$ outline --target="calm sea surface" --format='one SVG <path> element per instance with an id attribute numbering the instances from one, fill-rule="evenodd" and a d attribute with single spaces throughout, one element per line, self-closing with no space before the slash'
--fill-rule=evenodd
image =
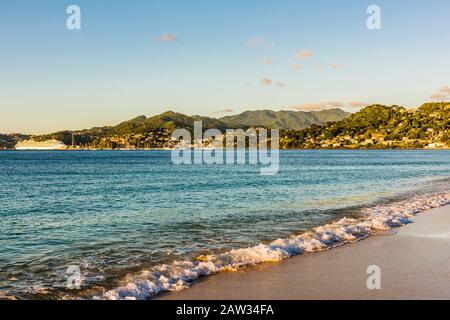
<path id="1" fill-rule="evenodd" d="M 233 248 L 245 247 L 291 235 L 345 216 L 357 215 L 360 208 L 411 196 L 418 193 L 437 191 L 449 187 L 450 169 L 450 151 L 282 151 L 280 157 L 280 170 L 277 176 L 260 176 L 258 166 L 222 165 L 194 165 L 176 166 L 172 164 L 169 151 L 138 151 L 12 152 L 6 151 L 0 154 L 0 294 L 24 298 L 48 296 L 59 297 L 68 294 L 65 289 L 67 267 L 71 265 L 79 266 L 84 278 L 83 290 L 77 294 L 86 295 L 97 287 L 112 288 L 126 275 L 157 264 L 183 259 L 193 259 L 202 254 L 225 252 Z"/>

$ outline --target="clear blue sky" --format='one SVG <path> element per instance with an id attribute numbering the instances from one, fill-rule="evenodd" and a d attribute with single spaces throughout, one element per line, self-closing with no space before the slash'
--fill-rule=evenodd
<path id="1" fill-rule="evenodd" d="M 359 110 L 347 106 L 362 103 L 399 104 L 414 107 L 431 100 L 430 96 L 446 85 L 450 85 L 450 4 L 449 0 L 415 1 L 256 0 L 71 0 L 3 0 L 0 4 L 0 132 L 44 133 L 62 129 L 73 129 L 112 124 L 143 114 L 152 115 L 171 109 L 182 113 L 221 116 L 252 109 L 311 109 L 342 104 L 346 110 Z M 72 4 L 80 6 L 82 14 L 82 30 L 69 32 L 66 27 L 66 8 Z M 382 30 L 372 32 L 366 28 L 367 8 L 371 3 L 381 7 Z"/>

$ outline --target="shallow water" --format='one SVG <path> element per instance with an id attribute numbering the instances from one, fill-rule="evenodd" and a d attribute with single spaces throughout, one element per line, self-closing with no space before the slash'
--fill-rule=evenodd
<path id="1" fill-rule="evenodd" d="M 235 249 L 254 246 L 288 236 L 347 217 L 358 217 L 365 208 L 411 198 L 420 194 L 441 191 L 449 188 L 450 166 L 450 151 L 282 151 L 280 157 L 280 172 L 275 176 L 261 176 L 257 166 L 209 166 L 205 165 L 173 166 L 169 151 L 152 151 L 0 152 L 0 286 L 0 293 L 23 298 L 94 296 L 104 289 L 112 289 L 126 282 L 127 277 L 161 264 L 171 265 L 175 261 L 190 261 L 201 255 L 220 254 Z M 76 291 L 65 290 L 68 265 L 79 266 L 83 276 L 83 290 Z"/>

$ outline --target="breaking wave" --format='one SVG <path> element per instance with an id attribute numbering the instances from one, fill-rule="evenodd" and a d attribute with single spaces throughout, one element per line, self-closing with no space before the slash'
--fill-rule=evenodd
<path id="1" fill-rule="evenodd" d="M 352 242 L 356 242 L 381 231 L 405 225 L 411 222 L 411 218 L 421 212 L 450 204 L 450 192 L 418 196 L 409 200 L 402 201 L 386 205 L 380 205 L 361 210 L 361 218 L 344 218 L 336 222 L 315 228 L 310 231 L 284 239 L 279 239 L 267 244 L 262 243 L 254 247 L 235 249 L 222 254 L 214 254 L 198 257 L 196 261 L 176 261 L 171 264 L 164 264 L 156 266 L 137 275 L 129 275 L 125 281 L 126 285 L 106 292 L 101 296 L 94 297 L 94 299 L 127 300 L 139 300 L 148 299 L 167 291 L 178 291 L 188 288 L 193 281 L 201 277 L 210 275 L 225 271 L 235 271 L 241 268 L 267 262 L 277 262 L 296 255 L 326 250 Z"/>

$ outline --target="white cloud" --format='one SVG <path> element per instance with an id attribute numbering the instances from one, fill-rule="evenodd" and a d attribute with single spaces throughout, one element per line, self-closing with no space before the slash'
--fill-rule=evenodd
<path id="1" fill-rule="evenodd" d="M 264 64 L 267 65 L 272 65 L 273 64 L 273 60 L 271 58 L 267 58 L 264 60 Z"/>
<path id="2" fill-rule="evenodd" d="M 298 70 L 302 69 L 302 65 L 298 63 L 295 63 L 291 65 L 291 68 L 294 70 Z"/>
<path id="3" fill-rule="evenodd" d="M 271 79 L 264 77 L 266 78 L 262 78 L 260 81 L 260 83 L 264 86 L 271 86 L 273 82 Z"/>
<path id="4" fill-rule="evenodd" d="M 247 41 L 247 45 L 251 47 L 256 47 L 260 45 L 262 41 L 262 40 L 259 36 L 255 36 L 251 38 Z"/>
<path id="5" fill-rule="evenodd" d="M 158 37 L 158 41 L 167 42 L 179 41 L 179 39 L 176 35 L 170 34 L 163 34 Z"/>
<path id="6" fill-rule="evenodd" d="M 438 100 L 442 101 L 446 100 L 450 100 L 450 86 L 446 85 L 444 85 L 435 93 L 430 97 L 434 100 Z"/>
<path id="7" fill-rule="evenodd" d="M 352 101 L 347 103 L 339 101 L 327 101 L 329 102 L 310 103 L 306 103 L 299 105 L 292 106 L 291 108 L 296 110 L 305 111 L 317 111 L 321 110 L 338 109 L 346 107 L 349 108 L 361 108 L 366 106 L 370 104 L 364 102 Z"/>
<path id="8" fill-rule="evenodd" d="M 299 105 L 293 106 L 291 107 L 294 109 L 304 111 L 316 111 L 320 110 L 333 109 L 342 108 L 345 104 L 339 101 L 328 101 L 330 102 L 312 103 L 307 103 Z"/>
<path id="9" fill-rule="evenodd" d="M 368 106 L 369 104 L 364 102 L 352 101 L 347 104 L 348 107 L 355 108 L 360 108 Z"/>
<path id="10" fill-rule="evenodd" d="M 297 59 L 299 60 L 303 60 L 311 58 L 313 56 L 313 52 L 308 50 L 303 50 L 299 52 L 298 52 L 296 56 Z"/>

